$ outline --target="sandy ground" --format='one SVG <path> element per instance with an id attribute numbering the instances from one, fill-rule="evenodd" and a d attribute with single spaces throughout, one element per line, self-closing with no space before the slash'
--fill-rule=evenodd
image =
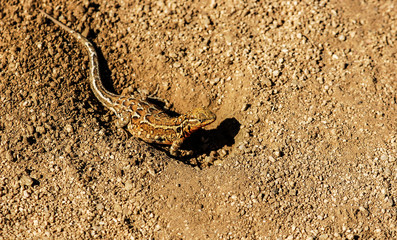
<path id="1" fill-rule="evenodd" d="M 30 1 L 0 1 L 0 239 L 344 239 L 397 239 L 397 113 L 396 109 L 397 63 L 397 5 L 395 1 L 333 1 L 154 1 Z M 129 87 L 145 89 L 150 92 L 159 87 L 158 96 L 172 102 L 172 111 L 180 114 L 204 105 L 216 113 L 217 121 L 191 137 L 183 148 L 195 150 L 196 156 L 183 159 L 173 158 L 165 151 L 134 138 L 125 131 L 116 127 L 116 117 L 95 98 L 88 84 L 88 58 L 86 50 L 68 34 L 39 14 L 39 7 L 89 38 L 98 49 L 103 79 L 108 90 L 118 93 Z"/>

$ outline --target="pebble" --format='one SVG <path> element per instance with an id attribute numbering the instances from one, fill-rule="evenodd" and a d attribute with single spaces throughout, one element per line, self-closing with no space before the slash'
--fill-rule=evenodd
<path id="1" fill-rule="evenodd" d="M 227 155 L 227 151 L 225 149 L 221 149 L 219 153 L 220 158 L 221 157 L 225 157 Z"/>
<path id="2" fill-rule="evenodd" d="M 244 151 L 246 148 L 244 144 L 242 143 L 243 144 L 239 145 L 238 149 L 241 151 Z"/>
<path id="3" fill-rule="evenodd" d="M 89 34 L 90 30 L 90 28 L 86 27 L 88 28 L 83 28 L 85 29 L 81 32 L 81 36 L 82 35 L 87 38 Z"/>
<path id="4" fill-rule="evenodd" d="M 349 240 L 356 238 L 355 237 L 355 235 L 353 234 L 349 234 L 345 237 Z"/>
<path id="5" fill-rule="evenodd" d="M 328 235 L 327 234 L 323 234 L 319 236 L 319 240 L 324 240 L 328 239 Z"/>
<path id="6" fill-rule="evenodd" d="M 158 224 L 157 224 L 154 229 L 154 231 L 159 231 L 161 228 L 162 227 Z"/>
<path id="7" fill-rule="evenodd" d="M 384 154 L 379 158 L 383 161 L 385 161 L 389 159 L 388 155 Z"/>
<path id="8" fill-rule="evenodd" d="M 116 203 L 114 206 L 115 213 L 116 212 L 121 213 L 122 211 L 122 207 L 118 204 Z"/>
<path id="9" fill-rule="evenodd" d="M 341 234 L 337 232 L 336 232 L 332 235 L 338 239 L 341 237 Z"/>
<path id="10" fill-rule="evenodd" d="M 341 35 L 337 38 L 341 41 L 345 41 L 346 39 L 347 38 L 343 35 Z"/>
<path id="11" fill-rule="evenodd" d="M 204 160 L 205 163 L 210 163 L 214 161 L 214 157 L 212 156 L 206 156 Z"/>
<path id="12" fill-rule="evenodd" d="M 125 190 L 129 191 L 133 189 L 133 185 L 132 181 L 129 180 L 125 182 Z"/>
<path id="13" fill-rule="evenodd" d="M 213 163 L 213 165 L 218 166 L 222 166 L 222 162 L 224 161 L 219 160 L 215 160 Z"/>
<path id="14" fill-rule="evenodd" d="M 64 149 L 65 152 L 70 154 L 72 151 L 71 145 L 66 145 Z"/>
<path id="15" fill-rule="evenodd" d="M 245 103 L 241 109 L 241 111 L 246 111 L 250 106 L 250 104 L 246 103 Z"/>
<path id="16" fill-rule="evenodd" d="M 271 156 L 268 157 L 268 158 L 272 163 L 276 162 L 275 158 Z"/>
<path id="17" fill-rule="evenodd" d="M 46 132 L 44 127 L 42 126 L 37 126 L 36 129 L 37 132 L 41 134 L 45 134 L 45 132 Z"/>
<path id="18" fill-rule="evenodd" d="M 65 129 L 68 133 L 72 133 L 73 131 L 73 127 L 69 124 L 68 123 L 65 127 Z"/>
<path id="19" fill-rule="evenodd" d="M 210 84 L 212 85 L 216 85 L 220 80 L 220 78 L 215 78 L 212 80 L 210 80 Z"/>
<path id="20" fill-rule="evenodd" d="M 27 128 L 28 133 L 31 135 L 33 135 L 35 131 L 35 129 L 32 125 L 28 125 Z"/>
<path id="21" fill-rule="evenodd" d="M 392 173 L 390 169 L 391 168 L 386 167 L 384 171 L 385 176 L 390 177 Z"/>
<path id="22" fill-rule="evenodd" d="M 8 150 L 7 152 L 6 150 L 5 157 L 8 162 L 9 161 L 14 161 L 14 158 L 12 152 Z"/>
<path id="23" fill-rule="evenodd" d="M 33 184 L 33 180 L 30 176 L 26 175 L 23 175 L 20 180 L 21 185 L 30 186 Z"/>
<path id="24" fill-rule="evenodd" d="M 104 209 L 104 205 L 102 203 L 98 203 L 100 204 L 96 204 L 98 205 L 96 206 L 97 210 L 103 210 Z"/>
<path id="25" fill-rule="evenodd" d="M 262 79 L 263 84 L 267 87 L 271 87 L 272 86 L 272 82 L 268 79 L 264 79 L 263 81 Z"/>
<path id="26" fill-rule="evenodd" d="M 276 150 L 278 151 L 274 151 L 274 155 L 277 157 L 280 157 L 282 155 L 280 151 Z"/>
<path id="27" fill-rule="evenodd" d="M 23 197 L 26 198 L 30 197 L 30 195 L 27 191 L 23 191 Z"/>

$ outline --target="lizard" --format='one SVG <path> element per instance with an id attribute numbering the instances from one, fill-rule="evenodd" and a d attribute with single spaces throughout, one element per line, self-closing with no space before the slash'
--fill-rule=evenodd
<path id="1" fill-rule="evenodd" d="M 144 142 L 162 145 L 170 145 L 169 152 L 172 156 L 184 156 L 191 155 L 193 151 L 181 150 L 180 148 L 185 139 L 193 133 L 216 120 L 216 115 L 206 107 L 200 107 L 175 117 L 170 115 L 148 100 L 149 96 L 139 98 L 132 96 L 118 95 L 107 90 L 104 86 L 100 76 L 97 52 L 91 42 L 79 33 L 75 31 L 46 13 L 39 9 L 42 14 L 75 38 L 79 42 L 85 47 L 89 55 L 89 75 L 90 87 L 95 96 L 102 104 L 113 112 L 118 117 L 117 124 L 120 127 L 126 127 L 133 137 L 143 140 Z"/>

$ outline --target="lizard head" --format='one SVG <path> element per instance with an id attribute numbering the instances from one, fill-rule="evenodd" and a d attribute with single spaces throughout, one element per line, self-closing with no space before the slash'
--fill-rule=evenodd
<path id="1" fill-rule="evenodd" d="M 189 112 L 184 115 L 185 121 L 185 123 L 183 127 L 183 133 L 184 137 L 188 137 L 190 134 L 207 125 L 215 121 L 216 119 L 216 115 L 208 109 L 206 108 L 201 107 L 193 110 Z"/>

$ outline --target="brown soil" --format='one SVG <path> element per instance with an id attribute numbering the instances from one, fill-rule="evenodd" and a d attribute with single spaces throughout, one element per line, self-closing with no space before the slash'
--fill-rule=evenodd
<path id="1" fill-rule="evenodd" d="M 145 1 L 32 1 L 0 0 L 0 239 L 88 239 L 92 238 L 123 239 L 397 239 L 397 113 L 396 109 L 397 65 L 397 6 L 394 0 L 344 1 L 327 0 L 317 1 Z M 117 94 L 130 86 L 153 91 L 159 86 L 158 96 L 172 103 L 172 111 L 183 113 L 200 106 L 207 106 L 217 114 L 217 121 L 192 137 L 184 147 L 196 150 L 195 157 L 183 159 L 171 158 L 167 152 L 136 139 L 115 126 L 116 117 L 99 103 L 91 91 L 88 82 L 88 59 L 86 50 L 68 34 L 39 14 L 39 8 L 87 36 L 97 47 L 102 56 L 100 62 L 106 86 Z"/>

